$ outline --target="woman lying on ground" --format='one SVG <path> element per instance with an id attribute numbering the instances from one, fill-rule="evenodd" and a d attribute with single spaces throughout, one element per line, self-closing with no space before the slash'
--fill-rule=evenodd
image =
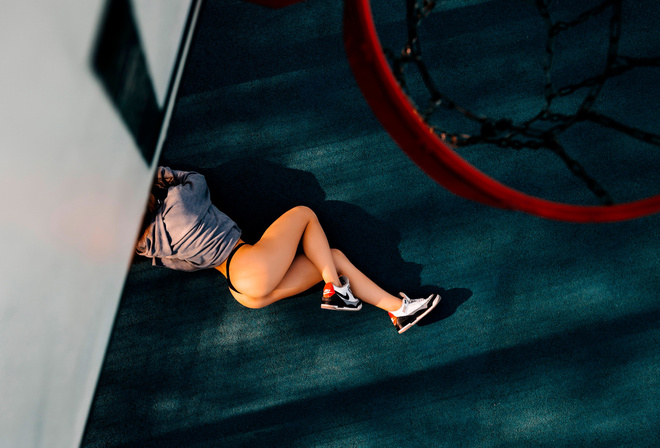
<path id="1" fill-rule="evenodd" d="M 214 267 L 226 277 L 233 297 L 247 308 L 261 308 L 280 300 L 303 292 L 323 281 L 325 285 L 320 308 L 332 310 L 359 311 L 363 301 L 387 311 L 398 332 L 403 333 L 431 311 L 440 302 L 440 296 L 435 294 L 423 299 L 411 299 L 401 292 L 401 299 L 386 292 L 355 267 L 341 251 L 330 248 L 327 238 L 314 212 L 303 205 L 289 210 L 271 224 L 255 244 L 248 244 L 241 240 L 241 231 L 234 222 L 211 203 L 209 191 L 204 177 L 200 174 L 159 167 L 154 186 L 159 195 L 151 195 L 142 233 L 136 248 L 137 254 L 154 259 L 152 264 L 177 270 L 192 271 Z M 297 252 L 302 242 L 302 253 Z"/>

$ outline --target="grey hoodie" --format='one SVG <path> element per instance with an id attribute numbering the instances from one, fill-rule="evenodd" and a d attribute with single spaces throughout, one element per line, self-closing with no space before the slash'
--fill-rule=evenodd
<path id="1" fill-rule="evenodd" d="M 225 261 L 241 236 L 241 230 L 228 216 L 221 212 L 211 203 L 209 191 L 204 176 L 198 173 L 173 170 L 166 167 L 158 167 L 155 182 L 156 187 L 167 190 L 167 196 L 158 206 L 144 234 L 138 242 L 136 249 L 137 254 L 153 259 L 153 265 L 166 267 L 174 270 L 191 271 L 217 267 Z"/>

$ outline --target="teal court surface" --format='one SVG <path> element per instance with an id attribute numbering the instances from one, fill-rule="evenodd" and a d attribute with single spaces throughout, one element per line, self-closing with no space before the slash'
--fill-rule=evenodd
<path id="1" fill-rule="evenodd" d="M 330 240 L 385 289 L 417 296 L 438 291 L 443 301 L 422 323 L 398 336 L 385 312 L 365 305 L 358 314 L 320 310 L 320 288 L 260 310 L 245 309 L 230 296 L 224 277 L 214 271 L 186 273 L 152 267 L 147 260 L 136 258 L 129 273 L 82 443 L 82 447 L 654 447 L 660 428 L 660 230 L 660 215 L 612 224 L 570 224 L 487 207 L 452 195 L 434 182 L 406 157 L 376 120 L 352 77 L 342 43 L 342 5 L 340 1 L 312 0 L 276 11 L 240 1 L 205 1 L 160 164 L 179 169 L 194 170 L 206 175 L 215 204 L 240 224 L 247 241 L 255 240 L 270 222 L 293 205 L 308 205 L 317 212 Z M 477 74 L 508 63 L 516 48 L 474 39 L 464 54 L 451 54 L 460 73 L 460 56 L 478 65 Z M 448 13 L 473 16 L 476 22 L 531 2 L 501 1 L 472 2 Z M 492 109 L 511 107 L 501 92 L 476 82 L 472 87 Z M 394 2 L 389 2 L 381 23 L 393 28 L 404 19 L 393 17 Z M 493 158 L 483 163 L 494 173 L 512 167 Z M 638 110 L 639 120 L 657 121 L 657 109 Z M 524 90 L 515 90 L 517 103 L 534 105 Z M 646 162 L 639 170 L 656 169 Z M 460 26 L 450 31 L 460 38 Z"/>

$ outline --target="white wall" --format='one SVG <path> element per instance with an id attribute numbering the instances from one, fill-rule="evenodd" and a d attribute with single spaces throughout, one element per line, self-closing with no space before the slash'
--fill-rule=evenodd
<path id="1" fill-rule="evenodd" d="M 107 345 L 154 167 L 147 165 L 90 68 L 90 59 L 105 0 L 25 0 L 3 2 L 0 18 L 0 233 L 2 240 L 0 260 L 0 448 L 77 447 L 82 434 Z M 138 24 L 145 29 L 147 58 L 158 95 L 162 102 L 191 0 L 133 0 Z"/>

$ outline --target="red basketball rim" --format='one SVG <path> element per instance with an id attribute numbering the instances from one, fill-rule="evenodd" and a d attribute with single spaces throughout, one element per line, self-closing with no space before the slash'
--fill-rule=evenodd
<path id="1" fill-rule="evenodd" d="M 344 11 L 344 42 L 347 56 L 355 78 L 368 104 L 385 129 L 405 153 L 425 172 L 438 183 L 459 196 L 495 207 L 520 211 L 544 218 L 577 223 L 622 221 L 643 217 L 660 211 L 660 195 L 625 203 L 607 206 L 584 206 L 551 201 L 528 195 L 505 185 L 488 176 L 470 164 L 442 141 L 421 118 L 399 86 L 384 55 L 373 20 L 369 0 L 345 0 Z"/>

